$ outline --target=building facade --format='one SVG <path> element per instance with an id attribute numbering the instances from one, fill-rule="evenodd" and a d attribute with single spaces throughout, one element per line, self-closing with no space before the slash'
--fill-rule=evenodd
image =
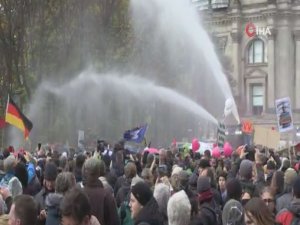
<path id="1" fill-rule="evenodd" d="M 199 12 L 203 25 L 210 34 L 221 59 L 226 59 L 224 64 L 224 70 L 228 77 L 242 118 L 249 118 L 253 119 L 254 123 L 272 126 L 276 126 L 275 100 L 284 97 L 290 97 L 293 110 L 293 119 L 295 127 L 300 124 L 300 9 L 300 0 L 211 0 L 207 1 L 199 0 L 192 0 Z"/>

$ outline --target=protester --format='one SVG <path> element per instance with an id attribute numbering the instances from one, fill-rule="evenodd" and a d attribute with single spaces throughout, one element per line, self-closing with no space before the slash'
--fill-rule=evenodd
<path id="1" fill-rule="evenodd" d="M 226 185 L 227 173 L 225 171 L 221 171 L 219 172 L 218 181 L 218 189 L 220 196 L 221 194 L 222 202 L 222 206 L 224 206 L 227 199 L 227 192 Z"/>
<path id="2" fill-rule="evenodd" d="M 275 201 L 274 191 L 269 187 L 267 187 L 269 186 L 265 187 L 262 191 L 260 196 L 263 201 L 264 201 L 268 208 L 269 208 L 270 212 L 275 215 L 276 213 L 276 205 L 277 203 Z"/>
<path id="3" fill-rule="evenodd" d="M 113 195 L 114 195 L 114 191 L 112 187 L 109 183 L 106 177 L 106 166 L 103 160 L 100 160 L 100 176 L 99 178 L 103 185 L 105 189 Z"/>
<path id="4" fill-rule="evenodd" d="M 100 224 L 96 217 L 92 215 L 92 211 L 90 203 L 88 198 L 85 193 L 81 190 L 77 188 L 73 188 L 72 190 L 67 193 L 66 194 L 61 204 L 60 210 L 61 212 L 62 220 L 62 225 L 100 225 Z"/>
<path id="5" fill-rule="evenodd" d="M 101 225 L 117 225 L 120 223 L 117 211 L 117 207 L 114 199 L 112 194 L 106 190 L 104 188 L 102 183 L 99 179 L 100 175 L 100 169 L 101 165 L 100 160 L 94 158 L 90 158 L 85 161 L 82 171 L 83 179 L 83 190 L 87 195 L 89 199 L 91 206 L 91 211 L 93 215 L 97 218 Z"/>
<path id="6" fill-rule="evenodd" d="M 283 209 L 279 212 L 278 213 L 276 217 L 276 221 L 282 225 L 286 225 L 299 224 L 300 220 L 300 178 L 298 175 L 293 184 L 292 193 L 293 191 L 293 200 L 292 200 L 287 208 Z"/>
<path id="7" fill-rule="evenodd" d="M 271 211 L 268 208 L 262 199 L 257 197 L 253 197 L 245 206 L 245 224 L 248 225 L 273 225 L 275 224 L 275 220 L 273 216 Z"/>
<path id="8" fill-rule="evenodd" d="M 31 196 L 27 195 L 20 195 L 16 197 L 15 198 L 11 207 L 9 215 L 9 225 L 32 225 L 36 224 L 37 216 L 36 218 L 37 213 L 37 209 L 36 204 L 34 200 Z"/>
<path id="9" fill-rule="evenodd" d="M 245 224 L 264 225 L 274 225 L 275 218 L 284 225 L 295 223 L 300 215 L 298 208 L 300 196 L 298 192 L 300 188 L 297 173 L 286 160 L 280 162 L 276 152 L 272 152 L 268 158 L 265 150 L 259 150 L 254 147 L 244 146 L 224 157 L 221 155 L 219 159 L 212 158 L 210 151 L 206 151 L 204 155 L 199 152 L 193 152 L 186 144 L 183 150 L 173 146 L 171 151 L 166 148 L 159 149 L 160 155 L 151 154 L 142 151 L 137 153 L 130 152 L 124 148 L 123 141 L 116 143 L 112 155 L 107 146 L 86 150 L 84 154 L 71 154 L 71 152 L 60 152 L 56 149 L 49 151 L 41 148 L 36 160 L 32 155 L 30 160 L 26 158 L 24 152 L 15 152 L 17 159 L 9 153 L 3 163 L 6 173 L 1 182 L 8 184 L 12 178 L 19 184 L 20 188 L 12 188 L 12 185 L 4 185 L 0 189 L 0 221 L 5 221 L 5 213 L 13 212 L 12 204 L 23 191 L 32 195 L 38 190 L 38 184 L 40 179 L 43 186 L 35 197 L 38 212 L 35 217 L 38 223 L 32 225 L 153 225 L 241 225 Z M 103 158 L 110 165 L 104 163 Z"/>
<path id="10" fill-rule="evenodd" d="M 85 155 L 81 154 L 80 154 L 76 156 L 75 164 L 74 175 L 75 173 L 76 183 L 82 182 L 82 168 L 84 163 L 86 159 Z"/>
<path id="11" fill-rule="evenodd" d="M 244 223 L 244 210 L 242 204 L 238 201 L 234 199 L 230 199 L 226 204 L 223 209 L 222 218 L 222 224 L 225 225 L 243 225 Z"/>
<path id="12" fill-rule="evenodd" d="M 13 155 L 9 155 L 4 161 L 4 168 L 5 176 L 1 179 L 0 186 L 1 187 L 7 187 L 12 196 L 13 197 L 14 197 L 23 193 L 23 190 L 22 185 L 20 181 L 15 175 L 15 167 L 17 163 L 16 159 Z"/>
<path id="13" fill-rule="evenodd" d="M 167 206 L 168 224 L 171 225 L 188 225 L 190 222 L 191 210 L 191 206 L 190 202 L 186 193 L 182 190 L 172 195 L 168 202 Z"/>
<path id="14" fill-rule="evenodd" d="M 163 183 L 158 183 L 157 185 L 156 183 L 154 190 L 153 195 L 157 202 L 159 207 L 159 210 L 162 216 L 164 221 L 164 225 L 168 225 L 167 207 L 168 202 L 171 195 L 170 187 L 167 185 Z"/>
<path id="15" fill-rule="evenodd" d="M 163 218 L 159 210 L 159 207 L 155 199 L 149 186 L 144 182 L 139 182 L 132 186 L 130 201 L 131 215 L 134 220 L 134 224 L 137 225 L 147 224 L 152 225 L 163 225 Z"/>
<path id="16" fill-rule="evenodd" d="M 198 178 L 197 185 L 198 196 L 199 203 L 199 207 L 198 216 L 194 219 L 193 219 L 191 223 L 192 225 L 201 224 L 199 223 L 206 225 L 211 225 L 215 224 L 215 225 L 219 224 L 217 220 L 217 215 L 214 208 L 212 206 L 213 192 L 212 192 L 209 178 L 205 176 L 201 176 Z"/>
<path id="17" fill-rule="evenodd" d="M 57 167 L 54 163 L 50 162 L 48 162 L 45 167 L 44 176 L 43 187 L 41 191 L 35 196 L 35 200 L 37 204 L 37 208 L 39 213 L 38 220 L 38 224 L 45 224 L 46 220 L 46 197 L 51 193 L 55 192 L 55 181 L 57 176 L 58 170 L 57 172 Z"/>
<path id="18" fill-rule="evenodd" d="M 46 198 L 46 208 L 47 210 L 46 225 L 60 225 L 60 205 L 63 198 L 66 192 L 75 187 L 75 176 L 70 172 L 63 172 L 59 174 L 58 175 L 55 182 L 55 193 L 50 193 Z"/>
<path id="19" fill-rule="evenodd" d="M 285 171 L 284 176 L 284 189 L 281 196 L 277 198 L 276 203 L 276 211 L 279 212 L 283 209 L 288 207 L 293 199 L 292 186 L 294 182 L 297 177 L 297 174 L 295 170 L 291 168 L 289 168 Z"/>
<path id="20" fill-rule="evenodd" d="M 276 171 L 273 175 L 270 187 L 274 190 L 275 198 L 277 202 L 277 199 L 283 195 L 284 187 L 284 173 L 281 171 Z"/>

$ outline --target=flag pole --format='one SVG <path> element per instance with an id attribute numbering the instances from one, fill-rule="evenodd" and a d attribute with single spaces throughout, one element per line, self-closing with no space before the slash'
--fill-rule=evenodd
<path id="1" fill-rule="evenodd" d="M 2 134 L 1 143 L 2 147 L 4 147 L 4 140 L 5 130 L 5 126 L 2 130 Z"/>

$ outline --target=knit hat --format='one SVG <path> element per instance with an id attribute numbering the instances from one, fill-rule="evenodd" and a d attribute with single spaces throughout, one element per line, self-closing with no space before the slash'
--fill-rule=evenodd
<path id="1" fill-rule="evenodd" d="M 211 187 L 210 181 L 208 177 L 204 176 L 199 176 L 197 183 L 197 192 L 200 193 L 204 192 L 210 189 Z"/>
<path id="2" fill-rule="evenodd" d="M 153 194 L 149 186 L 144 182 L 139 182 L 137 183 L 131 187 L 131 192 L 137 200 L 142 206 L 144 206 L 150 201 L 153 196 Z"/>
<path id="3" fill-rule="evenodd" d="M 289 168 L 285 171 L 284 176 L 284 183 L 290 185 L 292 185 L 297 176 L 297 175 L 296 171 L 292 168 Z"/>
<path id="4" fill-rule="evenodd" d="M 242 161 L 240 165 L 239 173 L 242 178 L 251 179 L 252 175 L 252 168 L 253 162 L 247 159 L 246 159 L 242 160 Z"/>
<path id="5" fill-rule="evenodd" d="M 223 209 L 222 216 L 223 225 L 224 224 L 229 224 L 236 225 L 243 224 L 244 219 L 243 214 L 243 208 L 240 202 L 236 200 L 232 199 L 225 204 L 225 205 Z"/>
<path id="6" fill-rule="evenodd" d="M 44 177 L 46 180 L 53 181 L 56 179 L 58 173 L 56 165 L 53 163 L 47 163 L 45 167 Z"/>

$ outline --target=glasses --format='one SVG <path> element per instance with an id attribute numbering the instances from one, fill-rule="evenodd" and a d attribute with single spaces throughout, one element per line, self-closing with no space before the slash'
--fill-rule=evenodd
<path id="1" fill-rule="evenodd" d="M 270 204 L 268 203 L 273 203 L 274 201 L 274 199 L 263 199 L 264 202 Z"/>

